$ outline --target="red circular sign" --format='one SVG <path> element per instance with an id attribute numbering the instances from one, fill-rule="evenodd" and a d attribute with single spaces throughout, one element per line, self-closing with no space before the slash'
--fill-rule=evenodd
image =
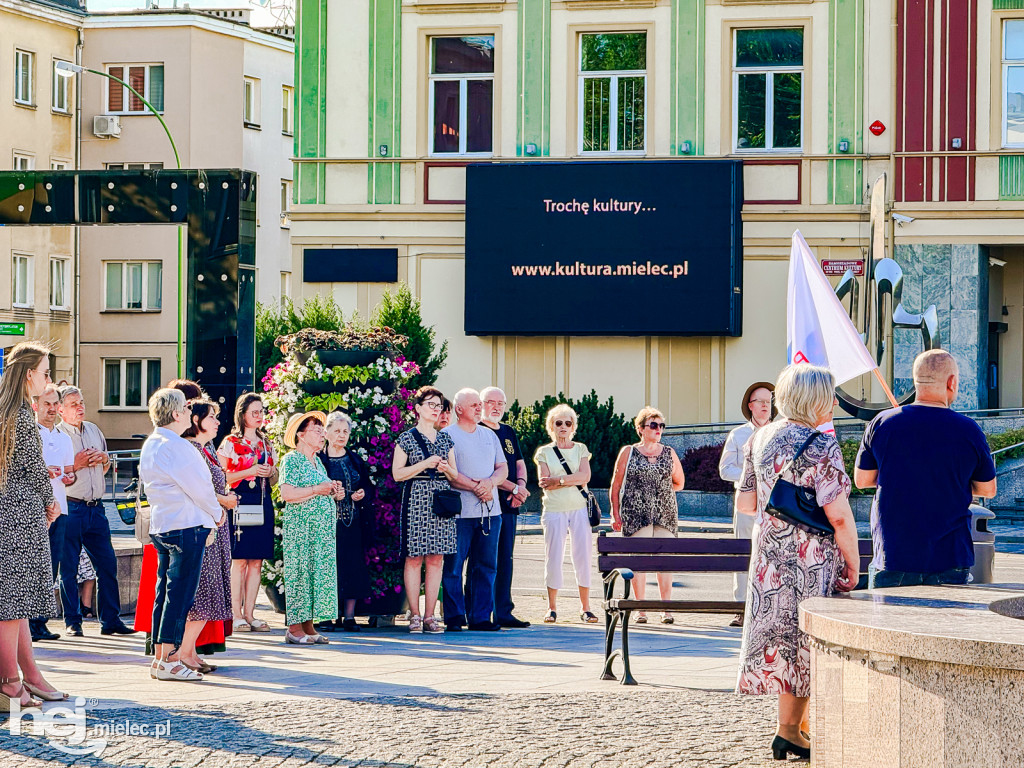
<path id="1" fill-rule="evenodd" d="M 876 136 L 881 135 L 886 130 L 886 126 L 880 121 L 876 120 L 869 126 L 869 130 Z"/>

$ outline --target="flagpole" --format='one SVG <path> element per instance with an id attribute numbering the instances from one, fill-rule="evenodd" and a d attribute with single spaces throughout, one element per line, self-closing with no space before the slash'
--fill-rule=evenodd
<path id="1" fill-rule="evenodd" d="M 874 375 L 882 387 L 888 399 L 894 408 L 899 406 L 899 405 L 890 388 L 882 376 L 878 367 L 873 369 Z"/>

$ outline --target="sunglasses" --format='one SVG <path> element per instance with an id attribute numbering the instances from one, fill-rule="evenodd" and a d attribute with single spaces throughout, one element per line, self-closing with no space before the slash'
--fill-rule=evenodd
<path id="1" fill-rule="evenodd" d="M 661 430 L 666 427 L 666 423 L 662 422 L 650 421 L 646 426 L 653 430 Z"/>
<path id="2" fill-rule="evenodd" d="M 569 420 L 564 421 L 560 420 L 556 420 L 554 423 L 556 427 L 563 427 L 561 426 L 572 427 L 573 425 L 573 421 Z"/>

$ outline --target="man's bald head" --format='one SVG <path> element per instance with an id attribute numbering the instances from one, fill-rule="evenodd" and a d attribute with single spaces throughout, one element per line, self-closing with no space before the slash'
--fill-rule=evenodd
<path id="1" fill-rule="evenodd" d="M 937 349 L 923 352 L 915 359 L 913 367 L 913 379 L 916 390 L 919 394 L 943 399 L 950 405 L 955 398 L 958 387 L 958 378 L 959 370 L 955 358 L 949 353 L 943 350 Z"/>

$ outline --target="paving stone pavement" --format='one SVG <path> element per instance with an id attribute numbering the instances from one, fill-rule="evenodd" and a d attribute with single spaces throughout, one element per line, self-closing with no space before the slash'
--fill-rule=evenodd
<path id="1" fill-rule="evenodd" d="M 99 722 L 170 723 L 170 735 L 161 738 L 113 736 L 99 756 L 74 757 L 57 751 L 43 739 L 0 736 L 0 765 L 30 768 L 59 765 L 229 768 L 233 766 L 296 768 L 303 766 L 361 766 L 377 768 L 505 767 L 558 768 L 724 768 L 771 765 L 768 743 L 773 730 L 773 699 L 691 690 L 662 691 L 646 688 L 577 695 L 550 694 L 464 695 L 416 697 L 392 697 L 200 707 L 106 710 L 89 719 L 90 727 Z"/>

